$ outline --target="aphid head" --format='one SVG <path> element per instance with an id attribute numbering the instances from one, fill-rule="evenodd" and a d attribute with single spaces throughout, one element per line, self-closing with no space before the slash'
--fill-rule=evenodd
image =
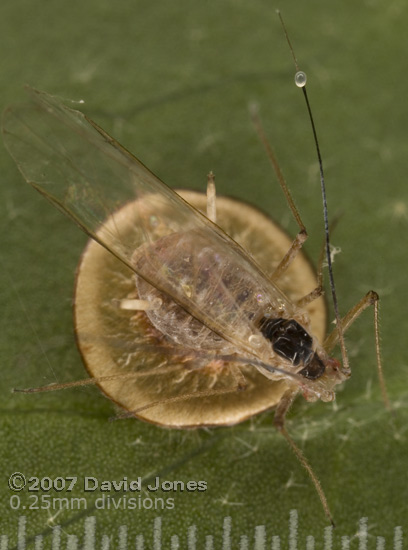
<path id="1" fill-rule="evenodd" d="M 324 351 L 319 351 L 319 357 L 325 366 L 325 370 L 322 376 L 314 381 L 306 383 L 302 388 L 303 397 L 310 402 L 320 400 L 327 402 L 333 401 L 335 398 L 334 387 L 346 380 L 350 377 L 350 371 L 342 368 L 341 364 L 337 359 L 327 356 Z"/>
<path id="2" fill-rule="evenodd" d="M 294 319 L 277 318 L 273 319 L 264 317 L 261 321 L 260 328 L 262 335 L 271 342 L 273 351 L 278 355 L 296 367 L 295 373 L 305 379 L 303 390 L 304 397 L 311 402 L 319 398 L 325 401 L 330 401 L 334 399 L 333 387 L 344 381 L 350 374 L 343 370 L 338 360 L 328 357 L 323 348 L 316 349 L 312 337 L 300 323 Z"/>
<path id="3" fill-rule="evenodd" d="M 304 367 L 296 372 L 309 380 L 315 380 L 322 376 L 325 370 L 325 365 L 313 348 L 313 339 L 307 331 L 294 319 L 274 318 L 263 318 L 261 321 L 260 329 L 265 338 L 271 342 L 273 350 L 276 354 L 288 361 L 295 367 L 302 366 Z"/>

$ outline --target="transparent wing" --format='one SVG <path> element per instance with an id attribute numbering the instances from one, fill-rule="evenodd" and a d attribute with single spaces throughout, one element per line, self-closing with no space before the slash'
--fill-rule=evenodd
<path id="1" fill-rule="evenodd" d="M 132 269 L 147 282 L 171 298 L 194 317 L 227 340 L 249 351 L 254 352 L 247 338 L 256 331 L 252 320 L 257 317 L 260 302 L 278 310 L 293 307 L 281 292 L 273 286 L 247 254 L 217 226 L 187 203 L 154 175 L 138 160 L 80 111 L 70 109 L 55 97 L 29 88 L 31 102 L 7 109 L 3 116 L 3 133 L 6 146 L 24 177 L 29 183 L 78 224 L 84 231 Z M 131 233 L 123 230 L 120 218 L 125 204 L 133 210 L 132 217 L 134 221 Z"/>

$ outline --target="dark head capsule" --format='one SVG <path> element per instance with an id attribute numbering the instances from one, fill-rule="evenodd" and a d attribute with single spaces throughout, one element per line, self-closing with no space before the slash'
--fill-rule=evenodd
<path id="1" fill-rule="evenodd" d="M 298 322 L 293 319 L 286 319 L 280 318 L 274 319 L 270 319 L 263 317 L 260 324 L 260 329 L 265 338 L 271 341 L 274 352 L 285 359 L 291 362 L 294 366 L 302 365 L 306 366 L 298 373 L 309 379 L 317 379 L 322 375 L 325 369 L 324 364 L 313 350 L 313 339 L 303 327 Z"/>

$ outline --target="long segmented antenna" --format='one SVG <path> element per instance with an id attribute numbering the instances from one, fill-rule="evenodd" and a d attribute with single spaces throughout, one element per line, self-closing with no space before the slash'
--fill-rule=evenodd
<path id="1" fill-rule="evenodd" d="M 345 374 L 350 374 L 349 364 L 340 317 L 333 273 L 332 260 L 331 258 L 328 213 L 328 209 L 326 195 L 326 191 L 322 159 L 314 121 L 306 89 L 306 84 L 307 78 L 306 73 L 300 70 L 295 53 L 293 48 L 281 14 L 279 10 L 276 11 L 278 15 L 296 68 L 295 81 L 296 86 L 302 89 L 306 104 L 308 113 L 312 128 L 316 152 L 318 160 L 320 176 L 321 190 L 323 205 L 325 236 L 325 242 L 326 256 L 328 267 L 329 278 L 335 317 L 336 325 L 338 332 L 343 364 L 343 370 Z"/>
<path id="2" fill-rule="evenodd" d="M 310 388 L 307 382 L 300 374 L 290 372 L 285 369 L 269 364 L 255 358 L 247 357 L 241 357 L 234 355 L 212 354 L 197 351 L 196 356 L 201 359 L 206 358 L 210 361 L 216 360 L 244 365 L 252 365 L 268 372 L 272 374 L 281 375 L 283 379 L 288 379 L 298 383 L 300 387 L 309 391 L 319 397 L 319 390 L 315 390 L 311 384 Z M 92 385 L 97 385 L 103 382 L 107 382 L 115 380 L 147 377 L 152 375 L 152 371 L 137 372 L 133 372 L 120 373 L 99 377 L 88 378 L 71 382 L 61 383 L 53 383 L 43 386 L 31 388 L 13 388 L 12 393 L 40 393 L 56 391 L 78 387 Z M 160 372 L 161 375 L 176 370 L 171 366 L 169 367 L 161 367 Z M 148 405 L 149 408 L 159 403 L 162 404 L 167 400 L 162 400 Z M 193 397 L 199 395 L 196 393 L 187 397 Z M 158 346 L 154 346 L 155 350 L 159 349 Z M 169 348 L 163 347 L 163 351 Z M 146 351 L 150 348 L 147 346 Z"/>

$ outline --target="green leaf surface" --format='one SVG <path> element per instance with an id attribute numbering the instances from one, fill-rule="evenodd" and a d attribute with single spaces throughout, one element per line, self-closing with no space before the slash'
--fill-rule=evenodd
<path id="1" fill-rule="evenodd" d="M 342 216 L 332 239 L 342 252 L 335 257 L 335 274 L 341 311 L 345 313 L 371 288 L 381 295 L 381 332 L 386 379 L 395 414 L 392 419 L 383 404 L 376 375 L 372 311 L 365 312 L 347 334 L 353 376 L 338 393 L 335 404 L 297 402 L 288 417 L 288 430 L 308 457 L 325 490 L 338 528 L 331 535 L 338 548 L 343 534 L 352 537 L 367 526 L 368 548 L 375 548 L 377 535 L 385 538 L 391 548 L 396 525 L 407 529 L 407 365 L 406 338 L 408 193 L 405 180 L 408 79 L 404 71 L 408 9 L 402 0 L 360 2 L 287 2 L 279 6 L 266 1 L 172 2 L 125 1 L 48 2 L 17 0 L 0 6 L 1 100 L 4 107 L 23 98 L 23 83 L 66 98 L 86 100 L 83 110 L 171 186 L 204 189 L 208 171 L 216 172 L 218 192 L 251 202 L 268 213 L 294 235 L 297 231 L 249 119 L 249 103 L 256 102 L 310 236 L 305 250 L 316 259 L 324 235 L 318 173 L 311 131 L 301 93 L 293 84 L 294 66 L 274 9 L 281 8 L 300 64 L 308 75 L 308 90 L 319 134 L 326 173 L 329 211 Z M 71 307 L 75 268 L 87 238 L 23 181 L 5 150 L 1 149 L 1 308 L 0 531 L 16 545 L 18 517 L 25 514 L 27 540 L 42 532 L 50 548 L 53 525 L 62 525 L 61 544 L 65 549 L 69 534 L 81 537 L 91 515 L 96 517 L 96 549 L 110 536 L 111 548 L 120 548 L 121 526 L 126 525 L 129 548 L 135 548 L 135 536 L 144 535 L 146 548 L 153 547 L 153 528 L 161 517 L 162 546 L 168 548 L 172 535 L 179 535 L 181 549 L 196 536 L 197 548 L 204 548 L 206 536 L 213 535 L 214 547 L 220 548 L 231 518 L 232 547 L 260 544 L 264 525 L 267 549 L 274 534 L 286 548 L 290 510 L 297 510 L 299 546 L 304 548 L 306 535 L 314 535 L 317 548 L 322 548 L 327 522 L 312 484 L 281 436 L 273 430 L 271 412 L 234 427 L 191 431 L 166 430 L 134 420 L 108 422 L 115 412 L 112 404 L 94 388 L 35 395 L 11 394 L 11 389 L 82 379 L 85 373 L 74 341 Z M 86 492 L 82 483 L 86 475 L 102 480 L 146 479 L 207 481 L 206 492 L 142 493 L 142 497 L 174 498 L 172 509 L 125 509 L 124 492 L 110 492 L 103 509 L 94 508 L 99 492 Z M 7 480 L 14 471 L 30 477 L 79 477 L 71 496 L 86 499 L 87 510 L 44 510 L 34 496 L 63 497 L 67 493 L 11 492 Z M 353 537 L 350 548 L 358 548 L 359 536 Z"/>

